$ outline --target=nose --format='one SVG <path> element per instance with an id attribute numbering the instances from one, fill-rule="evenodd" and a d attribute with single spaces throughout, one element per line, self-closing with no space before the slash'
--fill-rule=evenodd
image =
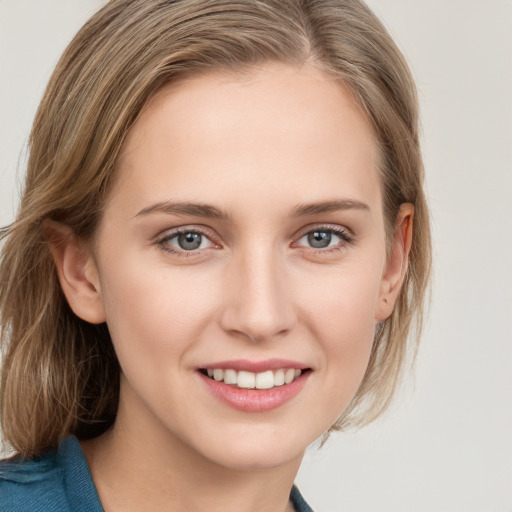
<path id="1" fill-rule="evenodd" d="M 221 317 L 221 325 L 224 330 L 231 333 L 248 339 L 254 342 L 269 340 L 289 332 L 295 324 L 297 319 L 292 300 L 292 288 L 287 281 L 284 264 L 277 255 L 267 248 L 242 256 L 232 263 L 228 271 L 226 300 Z"/>

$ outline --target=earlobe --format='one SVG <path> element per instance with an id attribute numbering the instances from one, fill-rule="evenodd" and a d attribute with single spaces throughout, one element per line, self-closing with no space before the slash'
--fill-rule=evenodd
<path id="1" fill-rule="evenodd" d="M 409 203 L 403 203 L 400 208 L 394 230 L 391 251 L 386 263 L 386 267 L 382 278 L 381 285 L 376 312 L 376 322 L 381 322 L 390 316 L 392 312 L 400 291 L 407 271 L 409 254 L 411 249 L 413 232 L 413 226 L 414 206 Z"/>
<path id="2" fill-rule="evenodd" d="M 46 219 L 43 223 L 43 233 L 51 251 L 58 275 L 61 287 L 71 308 L 76 315 L 89 323 L 98 324 L 105 321 L 105 315 L 102 300 L 97 268 L 90 252 L 85 245 L 73 232 L 67 225 Z"/>

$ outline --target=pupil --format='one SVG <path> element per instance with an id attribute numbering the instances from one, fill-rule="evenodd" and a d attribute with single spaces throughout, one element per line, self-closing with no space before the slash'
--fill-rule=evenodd
<path id="1" fill-rule="evenodd" d="M 312 247 L 317 248 L 324 248 L 329 246 L 331 241 L 331 237 L 332 237 L 331 233 L 325 232 L 313 232 L 308 235 L 308 241 Z"/>
<path id="2" fill-rule="evenodd" d="M 202 235 L 198 233 L 185 233 L 179 235 L 178 239 L 178 243 L 181 249 L 188 250 L 193 250 L 198 248 L 201 244 Z"/>

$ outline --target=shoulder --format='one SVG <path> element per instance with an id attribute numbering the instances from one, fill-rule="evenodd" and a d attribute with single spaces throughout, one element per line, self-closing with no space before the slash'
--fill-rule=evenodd
<path id="1" fill-rule="evenodd" d="M 290 499 L 293 505 L 296 512 L 314 512 L 302 496 L 298 488 L 294 484 L 290 495 Z"/>
<path id="2" fill-rule="evenodd" d="M 57 449 L 45 453 L 38 457 L 28 460 L 19 457 L 0 461 L 0 512 L 95 512 L 103 510 L 78 440 L 74 437 L 69 437 L 62 440 Z"/>
<path id="3" fill-rule="evenodd" d="M 33 459 L 27 460 L 20 458 L 13 458 L 8 460 L 0 461 L 0 512 L 7 512 L 29 511 L 40 512 L 52 510 L 59 511 L 68 511 L 66 497 L 64 492 L 62 472 L 57 462 L 56 450 Z"/>

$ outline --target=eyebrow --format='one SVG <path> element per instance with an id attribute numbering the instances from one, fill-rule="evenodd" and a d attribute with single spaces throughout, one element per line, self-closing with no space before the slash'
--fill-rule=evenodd
<path id="1" fill-rule="evenodd" d="M 212 205 L 202 203 L 180 202 L 164 201 L 144 208 L 137 213 L 135 217 L 157 212 L 162 213 L 182 215 L 186 215 L 223 220 L 229 219 L 230 215 L 226 212 Z M 314 203 L 300 204 L 293 209 L 291 216 L 296 217 L 302 217 L 353 209 L 366 211 L 370 211 L 370 207 L 365 203 L 358 200 L 350 199 L 344 199 L 340 200 L 335 200 L 318 202 Z"/>
<path id="2" fill-rule="evenodd" d="M 314 215 L 339 211 L 355 209 L 358 210 L 370 211 L 370 207 L 365 203 L 361 201 L 352 199 L 344 199 L 342 200 L 335 200 L 299 205 L 293 209 L 292 215 L 297 217 Z"/>
<path id="3" fill-rule="evenodd" d="M 179 202 L 170 202 L 160 202 L 143 209 L 137 213 L 136 217 L 156 212 L 163 213 L 183 215 L 187 215 L 224 220 L 228 219 L 229 215 L 225 212 L 214 206 L 201 203 Z"/>

